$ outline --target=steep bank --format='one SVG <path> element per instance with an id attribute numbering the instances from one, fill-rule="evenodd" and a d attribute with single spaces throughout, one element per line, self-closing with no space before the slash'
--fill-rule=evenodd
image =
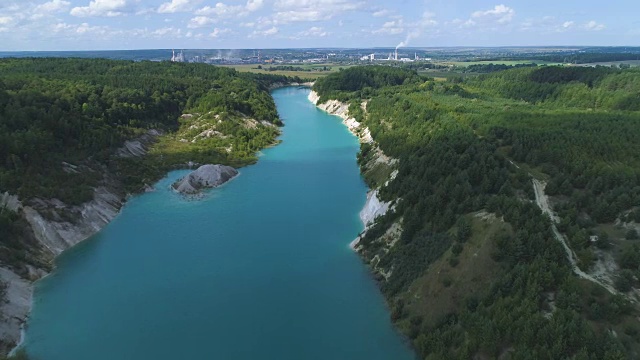
<path id="1" fill-rule="evenodd" d="M 217 125 L 224 119 L 220 116 L 209 113 L 201 116 L 183 115 L 185 123 L 177 133 L 165 135 L 158 130 L 150 130 L 141 136 L 127 141 L 112 154 L 112 161 L 124 160 L 129 164 L 134 164 L 147 171 L 151 168 L 156 169 L 144 176 L 144 183 L 138 182 L 143 179 L 136 175 L 134 182 L 138 184 L 135 189 L 131 189 L 131 179 L 127 179 L 137 167 L 101 167 L 101 179 L 96 187 L 92 188 L 93 199 L 78 205 L 70 205 L 58 199 L 33 198 L 23 202 L 17 196 L 6 193 L 0 196 L 0 208 L 5 207 L 23 218 L 37 254 L 37 263 L 26 261 L 22 264 L 27 270 L 18 271 L 10 266 L 0 266 L 0 278 L 7 287 L 6 294 L 7 301 L 0 309 L 2 316 L 0 323 L 0 351 L 6 353 L 21 342 L 22 329 L 31 310 L 34 287 L 35 282 L 52 272 L 54 259 L 63 252 L 99 232 L 117 216 L 131 194 L 154 190 L 147 182 L 157 178 L 165 170 L 179 168 L 191 168 L 207 158 L 195 157 L 188 157 L 197 161 L 185 161 L 184 156 L 171 157 L 170 146 L 184 143 L 183 138 L 191 132 L 206 132 L 207 136 L 195 136 L 188 144 L 194 147 L 208 147 L 214 140 L 226 146 L 234 140 L 235 133 L 214 131 L 215 127 L 204 118 L 211 117 Z M 266 128 L 268 132 L 279 133 L 278 127 L 266 121 L 257 121 L 241 115 L 224 121 L 237 123 L 241 128 L 256 132 Z M 88 171 L 78 166 L 66 163 L 62 165 L 72 171 Z M 242 166 L 248 163 L 234 163 L 235 166 Z M 237 174 L 236 170 L 231 167 L 223 166 L 231 170 Z M 271 145 L 279 143 L 273 138 Z M 164 159 L 164 164 L 157 160 Z"/>
<path id="2" fill-rule="evenodd" d="M 371 147 L 370 154 L 360 165 L 362 174 L 382 166 L 391 170 L 378 187 L 368 189 L 366 202 L 359 215 L 365 229 L 359 236 L 350 243 L 350 247 L 361 254 L 362 248 L 358 246 L 360 239 L 365 236 L 377 218 L 386 214 L 393 206 L 393 201 L 384 201 L 379 198 L 379 192 L 381 188 L 387 185 L 389 181 L 393 180 L 397 174 L 396 168 L 399 160 L 386 156 L 373 139 L 368 128 L 349 115 L 349 105 L 337 100 L 330 100 L 324 103 L 318 104 L 319 96 L 313 89 L 307 98 L 320 109 L 343 119 L 343 123 L 359 140 L 361 144 L 367 144 Z M 384 249 L 390 249 L 402 232 L 401 219 L 391 227 L 390 231 L 380 238 Z M 386 277 L 390 275 L 390 271 L 377 267 L 377 258 L 369 259 L 365 258 L 372 267 L 374 271 Z M 361 106 L 366 116 L 366 102 L 362 102 Z"/>
<path id="3" fill-rule="evenodd" d="M 277 142 L 281 122 L 268 88 L 273 83 L 294 81 L 282 76 L 241 74 L 233 70 L 201 64 L 184 64 L 124 61 L 100 59 L 42 58 L 38 59 L 0 59 L 0 98 L 0 153 L 0 219 L 0 267 L 6 270 L 0 273 L 0 297 L 9 303 L 0 302 L 2 334 L 0 338 L 0 356 L 14 345 L 19 336 L 19 323 L 24 321 L 29 306 L 11 306 L 31 297 L 32 283 L 53 270 L 55 257 L 63 251 L 96 233 L 116 216 L 129 194 L 145 191 L 168 171 L 192 163 L 214 163 L 239 167 L 255 163 L 258 151 Z M 159 137 L 160 132 L 148 129 L 157 129 L 167 134 Z"/>
<path id="4" fill-rule="evenodd" d="M 21 341 L 21 329 L 30 311 L 35 281 L 49 274 L 54 258 L 66 250 L 94 235 L 115 218 L 126 201 L 127 195 L 124 185 L 116 176 L 103 168 L 102 179 L 97 187 L 93 188 L 93 199 L 80 205 L 69 205 L 57 199 L 46 199 L 38 198 L 26 200 L 24 204 L 17 196 L 6 193 L 0 198 L 0 207 L 4 207 L 16 213 L 26 221 L 28 229 L 36 243 L 40 264 L 25 263 L 26 271 L 20 271 L 9 264 L 0 265 L 0 279 L 6 287 L 6 302 L 1 305 L 0 338 L 2 342 L 1 352 L 5 353 Z M 162 134 L 154 129 L 139 137 L 125 142 L 114 154 L 118 157 L 141 157 L 146 155 L 150 145 Z M 65 166 L 73 169 L 74 165 L 66 164 Z"/>

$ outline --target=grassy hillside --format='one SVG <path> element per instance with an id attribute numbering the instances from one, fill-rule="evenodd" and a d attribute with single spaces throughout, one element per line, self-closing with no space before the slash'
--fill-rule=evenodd
<path id="1" fill-rule="evenodd" d="M 327 63 L 328 64 L 294 64 L 290 65 L 274 64 L 264 64 L 258 65 L 254 64 L 246 65 L 223 65 L 223 67 L 232 68 L 240 72 L 245 72 L 259 74 L 264 74 L 286 76 L 294 78 L 296 82 L 312 81 L 316 79 L 337 71 L 341 68 L 346 68 L 350 66 L 346 65 L 343 65 Z"/>
<path id="2" fill-rule="evenodd" d="M 636 273 L 640 258 L 640 249 L 634 245 L 618 254 L 611 250 L 610 240 L 597 239 L 601 226 L 619 227 L 612 221 L 634 221 L 635 207 L 640 205 L 637 148 L 640 119 L 636 99 L 640 91 L 640 71 L 594 68 L 527 67 L 442 83 L 405 70 L 397 74 L 403 81 L 373 82 L 396 69 L 370 67 L 366 70 L 347 69 L 317 81 L 315 88 L 323 99 L 335 98 L 358 105 L 366 99 L 366 110 L 351 113 L 370 129 L 372 136 L 386 155 L 399 159 L 398 176 L 379 192 L 386 200 L 400 199 L 394 211 L 379 219 L 360 242 L 362 256 L 379 272 L 380 285 L 392 308 L 392 318 L 411 339 L 422 358 L 537 358 L 618 359 L 640 356 L 636 300 L 632 288 L 638 287 Z M 559 226 L 579 258 L 579 267 L 591 274 L 610 254 L 627 272 L 604 273 L 620 286 L 614 295 L 595 283 L 575 277 L 560 243 L 553 236 L 549 220 L 534 203 L 531 176 L 549 180 L 547 191 L 561 219 Z M 391 227 L 402 227 L 396 242 L 380 241 Z"/>

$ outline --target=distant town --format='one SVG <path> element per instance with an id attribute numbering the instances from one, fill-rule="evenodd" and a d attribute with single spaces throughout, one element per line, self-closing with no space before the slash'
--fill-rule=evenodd
<path id="1" fill-rule="evenodd" d="M 624 64 L 631 66 L 640 65 L 640 47 L 513 47 L 491 48 L 415 48 L 397 46 L 393 48 L 346 49 L 345 48 L 325 49 L 181 49 L 164 50 L 165 56 L 159 55 L 163 50 L 147 50 L 154 53 L 145 60 L 215 64 L 213 65 L 309 65 L 328 64 L 345 66 L 372 63 L 407 63 L 434 64 L 450 66 L 468 65 L 475 62 L 513 65 L 517 63 L 592 65 L 602 65 L 606 66 Z"/>
<path id="2" fill-rule="evenodd" d="M 472 64 L 486 63 L 514 65 L 519 63 L 593 65 L 609 66 L 622 64 L 632 66 L 640 65 L 640 47 L 586 47 L 574 46 L 552 47 L 407 47 L 401 45 L 383 48 L 310 48 L 272 49 L 160 49 L 138 50 L 72 51 L 42 51 L 0 52 L 0 57 L 51 57 L 106 58 L 140 61 L 169 61 L 191 63 L 202 63 L 233 66 L 262 65 L 283 65 L 316 66 L 324 64 L 341 66 L 360 65 L 371 63 L 389 63 L 393 64 L 416 63 L 430 67 L 437 65 L 465 67 Z"/>
<path id="3" fill-rule="evenodd" d="M 266 49 L 160 49 L 134 50 L 78 51 L 0 52 L 0 57 L 52 57 L 107 58 L 123 60 L 188 63 L 201 63 L 233 68 L 237 71 L 280 75 L 298 77 L 302 80 L 313 80 L 352 66 L 363 65 L 384 65 L 410 68 L 423 75 L 441 80 L 462 78 L 502 70 L 513 67 L 558 65 L 569 66 L 601 66 L 623 68 L 640 66 L 640 47 L 581 47 L 577 46 L 519 47 L 406 47 L 401 43 L 393 47 L 367 48 L 300 48 Z"/>
<path id="4" fill-rule="evenodd" d="M 369 53 L 363 55 L 363 51 L 346 50 L 338 51 L 323 51 L 319 50 L 311 51 L 297 51 L 285 52 L 283 51 L 275 53 L 271 50 L 263 54 L 263 50 L 254 50 L 250 53 L 246 50 L 220 50 L 213 54 L 202 53 L 198 54 L 196 50 L 172 50 L 171 61 L 176 62 L 204 63 L 213 64 L 314 64 L 333 62 L 358 62 L 393 61 L 407 62 L 420 61 L 430 61 L 433 59 L 427 56 L 425 52 L 416 50 L 412 52 L 408 51 L 399 51 L 398 48 L 392 50 L 375 50 Z"/>

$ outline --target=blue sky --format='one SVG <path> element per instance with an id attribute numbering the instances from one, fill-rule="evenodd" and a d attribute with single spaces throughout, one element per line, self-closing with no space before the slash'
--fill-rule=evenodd
<path id="1" fill-rule="evenodd" d="M 218 0 L 0 0 L 0 50 L 75 50 L 185 48 L 272 48 L 295 47 L 390 47 L 400 44 L 423 47 L 460 46 L 619 45 L 640 45 L 640 0 L 615 0 L 606 2 L 591 0 L 510 0 L 461 0 Z"/>

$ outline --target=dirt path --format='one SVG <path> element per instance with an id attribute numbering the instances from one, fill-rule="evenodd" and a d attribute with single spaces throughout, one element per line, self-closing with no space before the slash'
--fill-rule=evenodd
<path id="1" fill-rule="evenodd" d="M 535 179 L 532 180 L 535 193 L 536 202 L 544 214 L 548 215 L 552 222 L 552 230 L 556 239 L 561 243 L 570 262 L 574 273 L 580 277 L 595 283 L 603 287 L 613 294 L 618 294 L 618 291 L 610 285 L 582 271 L 577 265 L 576 255 L 569 246 L 566 237 L 558 231 L 556 224 L 559 220 L 558 216 L 552 210 L 547 196 L 544 191 L 546 184 L 545 182 Z"/>

